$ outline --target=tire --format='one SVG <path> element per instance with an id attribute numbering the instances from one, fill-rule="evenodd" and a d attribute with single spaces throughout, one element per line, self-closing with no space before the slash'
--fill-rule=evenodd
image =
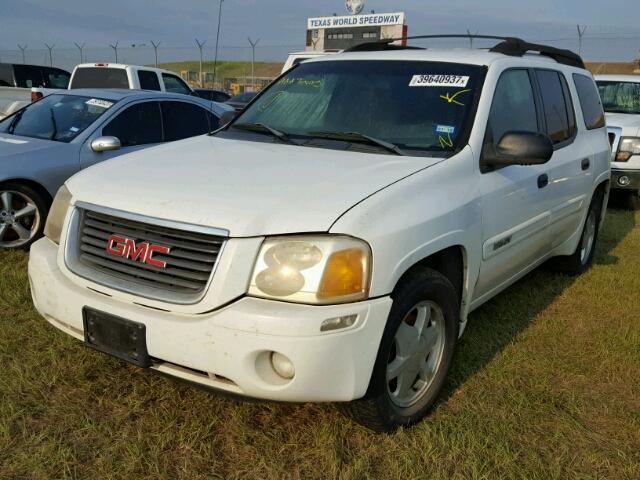
<path id="1" fill-rule="evenodd" d="M 28 249 L 31 244 L 42 236 L 49 205 L 37 191 L 28 186 L 16 183 L 5 183 L 0 185 L 0 250 L 19 249 Z"/>
<path id="2" fill-rule="evenodd" d="M 553 270 L 572 276 L 576 276 L 581 274 L 588 270 L 592 264 L 599 234 L 599 228 L 602 212 L 602 204 L 604 199 L 602 191 L 597 191 L 591 201 L 579 243 L 573 255 L 558 257 L 552 260 Z"/>
<path id="3" fill-rule="evenodd" d="M 378 432 L 390 432 L 401 426 L 409 426 L 421 420 L 429 411 L 440 393 L 451 365 L 458 335 L 459 319 L 459 302 L 456 290 L 449 280 L 438 272 L 428 268 L 415 269 L 400 283 L 392 295 L 393 303 L 381 341 L 367 393 L 363 399 L 339 405 L 343 413 L 368 429 Z"/>
<path id="4" fill-rule="evenodd" d="M 632 190 L 630 191 L 625 191 L 624 198 L 624 204 L 626 209 L 634 211 L 640 210 L 640 190 Z"/>

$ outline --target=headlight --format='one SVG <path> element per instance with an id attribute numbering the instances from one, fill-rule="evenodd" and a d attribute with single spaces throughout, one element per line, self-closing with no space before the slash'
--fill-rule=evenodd
<path id="1" fill-rule="evenodd" d="M 48 216 L 44 231 L 44 235 L 55 243 L 59 245 L 63 225 L 65 217 L 71 202 L 72 196 L 68 189 L 64 185 L 58 190 L 50 210 Z"/>
<path id="2" fill-rule="evenodd" d="M 315 235 L 313 236 L 295 236 L 267 238 L 262 246 L 252 276 L 248 294 L 254 296 L 310 304 L 330 304 L 361 300 L 367 298 L 369 289 L 371 262 L 371 250 L 366 242 L 351 237 L 335 235 Z"/>
<path id="3" fill-rule="evenodd" d="M 616 155 L 615 161 L 620 162 L 625 162 L 629 160 L 633 155 L 640 155 L 640 137 L 622 137 L 619 144 L 618 151 Z"/>

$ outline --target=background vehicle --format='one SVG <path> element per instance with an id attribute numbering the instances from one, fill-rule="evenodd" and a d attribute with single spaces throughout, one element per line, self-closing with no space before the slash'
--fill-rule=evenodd
<path id="1" fill-rule="evenodd" d="M 622 198 L 625 205 L 630 209 L 636 210 L 640 209 L 640 75 L 598 75 L 596 79 L 606 115 L 606 119 L 612 147 L 612 180 L 611 187 L 613 193 Z"/>
<path id="2" fill-rule="evenodd" d="M 35 306 L 51 324 L 95 349 L 206 387 L 251 397 L 283 401 L 338 401 L 355 420 L 377 431 L 418 422 L 436 401 L 451 365 L 457 340 L 464 330 L 468 314 L 548 259 L 566 274 L 578 275 L 590 267 L 607 203 L 610 147 L 594 80 L 576 54 L 514 39 L 505 39 L 488 51 L 389 48 L 384 42 L 302 63 L 273 83 L 228 125 L 213 134 L 118 159 L 72 177 L 58 192 L 47 227 L 47 237 L 32 246 L 29 269 Z M 592 123 L 592 111 L 601 119 Z"/>
<path id="3" fill-rule="evenodd" d="M 31 87 L 40 87 L 42 91 L 48 93 L 53 89 L 63 89 L 67 88 L 70 77 L 70 73 L 64 70 L 56 68 L 35 65 L 13 64 L 0 63 L 0 119 L 1 119 L 33 101 Z"/>
<path id="4" fill-rule="evenodd" d="M 28 247 L 41 234 L 51 201 L 61 184 L 71 175 L 96 163 L 124 154 L 159 144 L 206 133 L 217 128 L 219 117 L 231 108 L 224 105 L 181 95 L 122 90 L 80 90 L 60 91 L 28 106 L 0 122 L 0 248 Z"/>
<path id="5" fill-rule="evenodd" d="M 303 61 L 328 55 L 338 53 L 341 51 L 339 50 L 326 50 L 321 52 L 317 51 L 306 51 L 290 53 L 288 57 L 283 66 L 282 73 L 286 72 L 287 70 Z"/>
<path id="6" fill-rule="evenodd" d="M 127 89 L 148 90 L 193 95 L 194 93 L 190 86 L 177 75 L 170 71 L 156 68 L 132 65 L 105 63 L 94 63 L 92 64 L 80 64 L 74 68 L 69 85 L 69 89 L 84 88 L 96 88 L 101 89 L 110 88 Z"/>
<path id="7" fill-rule="evenodd" d="M 258 92 L 245 92 L 230 98 L 225 103 L 232 107 L 237 111 L 242 111 L 258 94 Z"/>
<path id="8" fill-rule="evenodd" d="M 197 88 L 193 90 L 198 96 L 207 100 L 224 103 L 232 97 L 225 92 L 218 90 Z"/>

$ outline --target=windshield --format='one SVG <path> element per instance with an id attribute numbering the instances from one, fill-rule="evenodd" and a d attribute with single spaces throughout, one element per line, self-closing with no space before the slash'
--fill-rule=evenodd
<path id="1" fill-rule="evenodd" d="M 28 106 L 3 120 L 0 124 L 0 133 L 6 133 L 35 138 L 51 140 L 68 143 L 79 135 L 109 109 L 115 102 L 103 99 L 90 97 L 52 94 Z"/>
<path id="2" fill-rule="evenodd" d="M 88 88 L 112 88 L 129 89 L 129 83 L 127 73 L 125 69 L 117 68 L 93 67 L 83 68 L 76 69 L 73 75 L 70 89 Z"/>
<path id="3" fill-rule="evenodd" d="M 291 137 L 332 138 L 334 145 L 339 133 L 358 133 L 358 137 L 352 135 L 351 140 L 361 139 L 366 136 L 392 144 L 404 150 L 446 152 L 455 151 L 471 120 L 470 116 L 481 85 L 482 67 L 462 64 L 410 61 L 323 61 L 302 64 L 290 71 L 269 87 L 267 91 L 239 116 L 233 125 L 260 124 L 274 128 Z"/>
<path id="4" fill-rule="evenodd" d="M 598 81 L 597 84 L 605 112 L 617 113 L 640 114 L 640 83 L 617 81 Z"/>

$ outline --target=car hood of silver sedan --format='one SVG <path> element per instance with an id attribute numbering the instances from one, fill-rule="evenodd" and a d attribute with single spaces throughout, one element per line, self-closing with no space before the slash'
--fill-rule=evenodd
<path id="1" fill-rule="evenodd" d="M 405 177 L 439 162 L 442 158 L 415 157 L 365 153 L 211 137 L 206 135 L 125 155 L 95 166 L 71 178 L 67 183 L 74 200 L 122 211 L 192 224 L 221 228 L 229 231 L 231 236 L 244 237 L 303 232 L 327 232 L 339 216 L 372 194 Z"/>
<path id="2" fill-rule="evenodd" d="M 0 160 L 9 157 L 13 157 L 17 155 L 29 157 L 39 151 L 47 149 L 63 149 L 69 145 L 66 143 L 40 139 L 0 133 Z"/>

